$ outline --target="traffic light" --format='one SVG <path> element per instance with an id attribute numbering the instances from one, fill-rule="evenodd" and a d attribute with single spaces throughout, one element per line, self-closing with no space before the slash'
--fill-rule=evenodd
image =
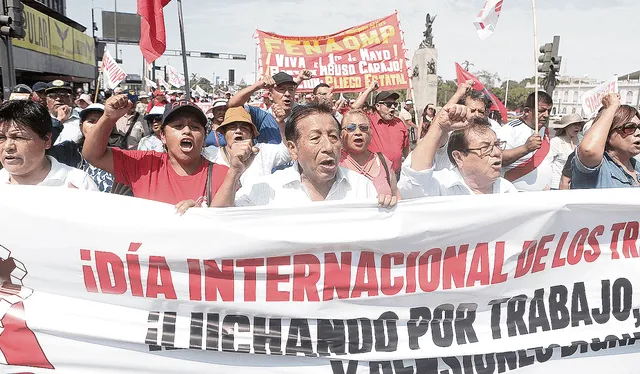
<path id="1" fill-rule="evenodd" d="M 538 72 L 543 73 L 556 72 L 557 74 L 560 70 L 561 61 L 562 57 L 558 55 L 559 50 L 560 36 L 554 36 L 554 39 L 552 43 L 546 43 L 544 46 L 540 47 L 540 52 L 542 55 L 537 59 L 541 63 L 538 67 Z"/>
<path id="2" fill-rule="evenodd" d="M 24 38 L 26 34 L 24 18 L 24 8 L 21 0 L 6 0 L 6 7 L 2 15 L 0 15 L 0 35 L 13 38 Z"/>
<path id="3" fill-rule="evenodd" d="M 554 40 L 552 44 L 552 48 L 550 62 L 551 62 L 550 66 L 551 70 L 556 72 L 557 73 L 561 72 L 560 71 L 562 57 L 558 56 L 559 50 L 560 36 L 554 36 Z"/>

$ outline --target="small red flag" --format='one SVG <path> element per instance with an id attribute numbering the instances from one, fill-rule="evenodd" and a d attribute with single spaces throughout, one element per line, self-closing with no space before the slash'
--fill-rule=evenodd
<path id="1" fill-rule="evenodd" d="M 462 68 L 457 62 L 456 65 L 456 72 L 458 84 L 463 83 L 468 80 L 472 80 L 475 82 L 474 89 L 475 90 L 484 92 L 487 96 L 489 96 L 493 103 L 491 110 L 498 110 L 501 114 L 504 123 L 508 122 L 507 121 L 507 109 L 502 102 L 481 83 L 478 78 Z"/>
<path id="2" fill-rule="evenodd" d="M 141 17 L 141 33 L 140 48 L 145 59 L 150 64 L 164 54 L 166 48 L 166 38 L 163 8 L 172 0 L 138 0 L 138 13 Z"/>

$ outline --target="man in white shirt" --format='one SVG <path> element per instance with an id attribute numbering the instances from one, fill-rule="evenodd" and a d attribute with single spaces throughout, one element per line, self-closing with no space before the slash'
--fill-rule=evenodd
<path id="1" fill-rule="evenodd" d="M 530 94 L 527 98 L 523 116 L 504 125 L 500 131 L 499 138 L 507 142 L 506 149 L 503 153 L 503 172 L 504 178 L 512 182 L 519 191 L 538 191 L 549 190 L 552 184 L 553 173 L 552 168 L 553 156 L 550 150 L 550 140 L 549 131 L 547 127 L 552 106 L 552 99 L 547 93 L 540 91 L 538 95 L 538 119 L 539 131 L 535 134 L 535 93 Z"/>
<path id="2" fill-rule="evenodd" d="M 97 186 L 89 176 L 82 171 L 60 163 L 52 157 L 45 155 L 45 150 L 51 148 L 52 124 L 50 116 L 46 109 L 37 102 L 19 100 L 21 101 L 8 101 L 0 105 L 0 162 L 4 168 L 0 172 L 0 184 L 52 186 L 88 190 L 98 190 Z"/>
<path id="3" fill-rule="evenodd" d="M 81 143 L 82 135 L 80 128 L 80 123 L 78 114 L 73 111 L 73 89 L 67 84 L 59 79 L 49 83 L 45 91 L 46 97 L 46 104 L 50 114 L 51 118 L 59 122 L 57 126 L 62 127 L 62 131 L 53 144 L 56 145 L 66 141 L 72 141 L 76 143 Z"/>
<path id="4" fill-rule="evenodd" d="M 409 159 L 404 162 L 398 187 L 403 198 L 408 199 L 429 196 L 442 196 L 505 193 L 518 192 L 513 185 L 500 177 L 504 142 L 499 141 L 495 133 L 491 128 L 486 118 L 472 115 L 466 106 L 450 104 L 444 107 L 431 125 L 427 134 L 419 143 Z M 436 155 L 442 138 L 450 134 L 446 153 L 454 166 L 454 170 L 446 169 L 436 170 L 434 166 Z"/>
<path id="5" fill-rule="evenodd" d="M 251 185 L 243 186 L 236 194 L 236 189 L 242 173 L 247 169 L 259 151 L 256 147 L 251 147 L 250 142 L 240 142 L 233 144 L 230 150 L 231 159 L 230 168 L 225 179 L 216 196 L 217 207 L 270 205 L 287 206 L 296 206 L 318 201 L 334 200 L 351 201 L 366 201 L 378 197 L 378 206 L 389 208 L 397 204 L 396 196 L 378 196 L 374 185 L 367 178 L 345 168 L 338 167 L 342 148 L 340 136 L 340 125 L 333 116 L 331 107 L 323 105 L 312 104 L 296 109 L 286 123 L 285 136 L 291 157 L 295 162 L 292 168 L 282 170 L 258 180 Z"/>

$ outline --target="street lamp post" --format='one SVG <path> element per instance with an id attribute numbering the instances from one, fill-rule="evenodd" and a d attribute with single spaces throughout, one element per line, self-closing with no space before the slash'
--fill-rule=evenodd
<path id="1" fill-rule="evenodd" d="M 119 58 L 118 55 L 118 41 L 117 22 L 117 0 L 114 0 L 114 32 L 115 52 L 115 58 L 117 62 Z"/>

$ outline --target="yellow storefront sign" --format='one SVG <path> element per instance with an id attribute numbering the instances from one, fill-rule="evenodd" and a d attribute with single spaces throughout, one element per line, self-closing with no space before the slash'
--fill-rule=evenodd
<path id="1" fill-rule="evenodd" d="M 73 29 L 73 36 L 74 58 L 75 61 L 86 64 L 95 64 L 95 46 L 93 38 L 77 30 Z"/>
<path id="2" fill-rule="evenodd" d="M 19 47 L 43 53 L 50 54 L 50 34 L 49 17 L 46 15 L 27 6 L 24 6 L 24 12 L 26 35 L 24 39 L 13 39 L 13 45 Z"/>
<path id="3" fill-rule="evenodd" d="M 50 32 L 50 54 L 56 56 L 67 59 L 72 60 L 74 59 L 73 32 L 73 28 L 52 18 L 49 18 Z"/>

